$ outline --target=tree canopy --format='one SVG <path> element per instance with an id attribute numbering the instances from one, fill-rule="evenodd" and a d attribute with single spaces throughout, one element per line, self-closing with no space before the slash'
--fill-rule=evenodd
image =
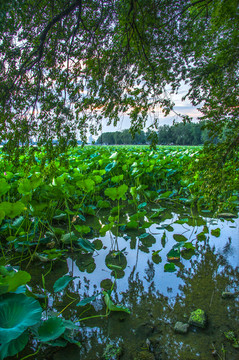
<path id="1" fill-rule="evenodd" d="M 189 89 L 186 96 L 192 104 L 201 108 L 203 120 L 207 120 L 207 125 L 216 136 L 228 131 L 226 154 L 239 143 L 239 111 L 238 78 L 239 40 L 238 33 L 239 23 L 238 0 L 232 0 L 33 0 L 7 0 L 0 3 L 0 29 L 1 33 L 0 48 L 0 116 L 1 140 L 8 140 L 6 147 L 12 153 L 19 148 L 20 144 L 28 145 L 32 137 L 52 152 L 52 140 L 57 138 L 59 142 L 59 149 L 76 144 L 77 134 L 84 140 L 88 131 L 94 133 L 100 130 L 103 118 L 116 125 L 121 115 L 126 113 L 130 116 L 132 132 L 141 131 L 145 126 L 149 113 L 154 114 L 152 126 L 156 128 L 161 124 L 156 112 L 159 107 L 164 115 L 168 115 L 174 105 L 170 97 L 170 92 L 177 93 L 182 83 L 186 83 Z"/>

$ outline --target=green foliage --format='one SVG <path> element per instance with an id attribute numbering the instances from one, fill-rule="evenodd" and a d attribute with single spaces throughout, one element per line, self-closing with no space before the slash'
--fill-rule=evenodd
<path id="1" fill-rule="evenodd" d="M 23 333 L 18 337 L 8 342 L 4 343 L 0 345 L 0 359 L 2 360 L 7 357 L 16 355 L 19 352 L 24 349 L 24 348 L 28 342 L 29 338 L 27 331 Z"/>
<path id="2" fill-rule="evenodd" d="M 31 306 L 19 304 L 28 304 L 28 296 L 43 298 L 47 309 L 48 282 L 44 278 L 66 258 L 68 252 L 73 250 L 76 254 L 76 264 L 80 272 L 93 273 L 98 265 L 96 257 L 92 255 L 95 249 L 106 255 L 104 265 L 115 278 L 123 277 L 128 269 L 128 251 L 133 249 L 139 258 L 144 251 L 148 256 L 149 266 L 162 267 L 167 272 L 183 271 L 184 263 L 195 255 L 199 241 L 210 240 L 210 236 L 221 236 L 217 226 L 209 231 L 205 217 L 195 217 L 196 206 L 206 217 L 212 215 L 209 209 L 217 211 L 219 218 L 237 217 L 238 193 L 236 185 L 238 180 L 237 162 L 226 158 L 225 163 L 227 170 L 225 177 L 229 182 L 214 195 L 212 186 L 203 186 L 202 178 L 205 173 L 209 176 L 209 171 L 200 161 L 213 161 L 212 155 L 207 159 L 206 154 L 199 148 L 173 147 L 157 147 L 154 151 L 148 147 L 107 147 L 101 146 L 72 149 L 58 157 L 49 165 L 44 148 L 38 156 L 42 172 L 39 178 L 39 164 L 28 167 L 29 153 L 21 156 L 19 168 L 14 167 L 11 162 L 6 163 L 3 157 L 0 158 L 0 177 L 6 176 L 7 191 L 2 196 L 3 201 L 0 205 L 0 217 L 2 221 L 0 229 L 1 264 L 15 263 L 28 265 L 30 261 L 34 262 L 33 266 L 39 266 L 39 260 L 46 262 L 47 273 L 42 276 L 44 290 L 39 294 L 32 293 L 29 287 L 24 286 L 31 278 L 29 273 L 9 267 L 0 267 L 0 304 L 4 303 L 8 312 L 13 308 L 16 324 L 11 318 L 9 322 L 14 330 L 13 337 L 0 346 L 2 358 L 10 355 L 14 355 L 23 349 L 28 339 L 28 333 L 37 334 L 37 328 L 41 329 L 35 340 L 53 346 L 65 346 L 68 341 L 77 342 L 72 334 L 75 329 L 74 324 L 62 321 L 48 319 L 41 323 L 36 322 L 34 328 L 23 321 L 12 303 L 18 303 L 22 314 L 26 310 L 30 313 L 25 317 L 31 319 L 34 313 Z M 58 293 L 69 287 L 74 277 L 66 274 L 57 280 L 52 288 L 57 294 L 52 298 L 58 300 L 62 295 Z M 121 311 L 129 313 L 129 308 L 114 304 L 110 292 L 105 292 L 104 297 L 107 309 L 105 317 L 111 311 Z M 64 291 L 64 296 L 73 300 L 59 313 L 76 301 L 79 307 L 89 305 L 97 296 L 83 296 L 80 301 Z M 182 212 L 176 220 L 171 208 L 182 206 Z M 107 250 L 109 238 L 93 240 L 100 235 L 104 236 L 109 230 L 110 246 Z M 59 163 L 61 157 L 68 156 L 67 166 Z M 175 239 L 174 245 L 170 251 L 166 251 L 168 244 Z M 158 249 L 159 241 L 164 249 L 162 257 Z M 24 300 L 16 301 L 16 295 L 22 295 Z M 156 225 L 157 238 L 152 228 Z M 214 176 L 219 168 L 215 164 Z M 121 246 L 121 241 L 129 244 Z M 198 230 L 187 232 L 191 228 Z M 19 325 L 22 332 L 17 331 Z M 186 214 L 189 207 L 191 212 Z M 23 326 L 18 324 L 18 319 Z M 200 167 L 195 166 L 200 163 Z"/>
<path id="3" fill-rule="evenodd" d="M 61 318 L 53 317 L 52 317 L 42 323 L 38 329 L 38 337 L 41 342 L 48 342 L 56 339 L 60 337 L 64 332 L 66 328 L 62 319 Z"/>
<path id="4" fill-rule="evenodd" d="M 69 276 L 70 275 L 66 275 L 62 277 L 58 279 L 57 279 L 53 286 L 54 293 L 55 292 L 59 292 L 65 289 L 68 285 L 75 277 Z"/>
<path id="5" fill-rule="evenodd" d="M 218 229 L 212 229 L 211 231 L 211 235 L 216 236 L 214 237 L 219 237 L 220 235 L 220 228 L 216 228 Z"/>
<path id="6" fill-rule="evenodd" d="M 112 200 L 118 200 L 122 198 L 124 198 L 123 197 L 127 191 L 128 190 L 128 186 L 125 184 L 124 184 L 120 186 L 115 188 L 108 188 L 104 191 L 105 195 L 109 197 Z"/>
<path id="7" fill-rule="evenodd" d="M 41 317 L 42 309 L 38 301 L 23 294 L 8 293 L 0 296 L 0 325 L 0 343 L 3 344 L 9 343 L 11 341 L 18 338 L 27 328 L 34 325 L 39 322 Z"/>
<path id="8" fill-rule="evenodd" d="M 99 294 L 94 296 L 88 297 L 87 297 L 82 300 L 78 303 L 77 302 L 76 306 L 84 306 L 90 303 L 96 299 Z"/>
<path id="9" fill-rule="evenodd" d="M 173 263 L 166 263 L 164 266 L 164 271 L 167 272 L 175 272 L 176 270 L 175 264 Z"/>
<path id="10" fill-rule="evenodd" d="M 94 244 L 89 241 L 90 240 L 79 238 L 77 241 L 77 243 L 81 248 L 87 252 L 94 253 L 95 249 L 95 248 Z"/>
<path id="11" fill-rule="evenodd" d="M 130 314 L 130 310 L 126 307 L 118 304 L 116 306 L 113 302 L 111 298 L 111 291 L 103 291 L 104 296 L 104 300 L 108 310 L 110 311 L 108 312 L 114 311 L 121 312 L 125 312 L 129 314 Z"/>
<path id="12" fill-rule="evenodd" d="M 10 217 L 12 219 L 18 216 L 23 213 L 26 209 L 26 208 L 23 202 L 18 201 L 13 203 L 9 202 L 4 202 L 0 203 L 0 211 L 2 211 L 4 212 L 6 217 Z"/>
<path id="13" fill-rule="evenodd" d="M 7 271 L 3 274 L 0 275 L 0 295 L 8 292 L 12 292 L 16 291 L 18 287 L 24 285 L 28 282 L 30 281 L 31 277 L 29 273 L 25 271 L 21 271 L 15 272 L 17 271 Z M 2 274 L 2 269 L 6 269 L 2 266 L 0 271 Z"/>

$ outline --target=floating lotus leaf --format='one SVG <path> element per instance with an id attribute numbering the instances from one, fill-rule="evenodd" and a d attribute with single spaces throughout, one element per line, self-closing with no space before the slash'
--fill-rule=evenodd
<path id="1" fill-rule="evenodd" d="M 164 272 L 175 272 L 176 270 L 175 264 L 173 263 L 166 263 L 164 266 Z"/>
<path id="2" fill-rule="evenodd" d="M 184 235 L 180 234 L 174 234 L 173 237 L 176 241 L 180 242 L 185 241 L 187 241 L 187 239 Z"/>
<path id="3" fill-rule="evenodd" d="M 8 293 L 1 296 L 0 299 L 0 343 L 4 344 L 9 342 L 14 339 L 20 336 L 29 326 L 33 326 L 39 321 L 41 317 L 42 309 L 38 301 L 23 294 Z"/>
<path id="4" fill-rule="evenodd" d="M 78 266 L 79 270 L 83 272 L 86 271 L 87 273 L 91 273 L 95 271 L 96 265 L 94 259 L 91 254 L 79 254 L 76 261 L 76 265 Z"/>
<path id="5" fill-rule="evenodd" d="M 220 228 L 215 228 L 217 229 L 212 229 L 211 231 L 211 235 L 215 236 L 216 237 L 220 237 Z"/>
<path id="6" fill-rule="evenodd" d="M 95 239 L 97 240 L 94 240 L 92 244 L 93 244 L 96 250 L 101 250 L 103 246 L 103 244 L 101 240 L 99 239 Z"/>
<path id="7" fill-rule="evenodd" d="M 119 254 L 116 252 L 112 251 L 106 256 L 105 261 L 105 263 L 107 267 L 111 269 L 113 268 L 116 270 L 121 269 L 119 270 L 123 270 L 126 268 L 127 264 L 127 260 L 125 255 L 121 252 Z"/>
<path id="8" fill-rule="evenodd" d="M 60 318 L 54 317 L 52 318 L 47 319 L 49 320 L 44 321 L 42 325 L 39 327 L 38 332 L 38 337 L 40 341 L 44 342 L 48 342 L 56 339 L 61 336 L 64 332 L 66 328 L 62 319 Z"/>

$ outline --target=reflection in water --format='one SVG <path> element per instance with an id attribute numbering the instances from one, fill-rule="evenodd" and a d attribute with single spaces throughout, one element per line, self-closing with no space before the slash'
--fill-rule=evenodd
<path id="1" fill-rule="evenodd" d="M 223 344 L 228 359 L 234 360 L 238 359 L 238 353 L 225 338 L 224 332 L 231 330 L 237 334 L 239 311 L 238 298 L 222 299 L 222 291 L 237 292 L 238 279 L 238 219 L 233 222 L 233 229 L 230 221 L 214 220 L 214 224 L 203 218 L 191 219 L 187 214 L 179 215 L 173 213 L 160 220 L 160 224 L 154 224 L 146 231 L 125 231 L 118 237 L 111 234 L 100 238 L 104 247 L 96 254 L 84 254 L 80 252 L 67 259 L 68 271 L 78 277 L 71 284 L 66 292 L 55 294 L 51 297 L 54 305 L 54 311 L 60 312 L 71 301 L 69 297 L 81 300 L 100 292 L 102 284 L 115 282 L 111 300 L 131 308 L 131 315 L 121 312 L 112 313 L 106 318 L 95 317 L 81 322 L 79 338 L 82 344 L 82 348 L 71 345 L 50 355 L 49 359 L 59 360 L 67 358 L 70 350 L 71 360 L 101 358 L 108 343 L 123 348 L 122 360 L 139 359 L 147 354 L 148 359 L 171 360 L 212 359 L 212 349 L 217 348 L 219 355 Z M 69 306 L 62 315 L 75 321 L 105 313 L 106 308 L 101 295 L 94 302 L 83 307 Z M 179 262 L 175 262 L 176 272 L 163 272 L 169 250 L 177 243 L 174 234 L 185 236 L 195 246 L 195 250 L 189 248 L 183 251 Z M 187 322 L 191 312 L 199 308 L 206 312 L 208 321 L 206 329 L 199 329 L 191 327 L 186 335 L 176 334 L 173 329 L 176 321 Z M 67 269 L 58 267 L 58 272 L 48 278 L 50 292 L 56 279 L 67 273 Z M 162 262 L 156 263 L 152 260 L 153 252 L 159 251 Z M 213 236 L 211 230 L 221 228 L 220 237 Z M 196 236 L 205 230 L 205 240 L 201 241 Z M 124 270 L 119 271 L 120 265 Z"/>

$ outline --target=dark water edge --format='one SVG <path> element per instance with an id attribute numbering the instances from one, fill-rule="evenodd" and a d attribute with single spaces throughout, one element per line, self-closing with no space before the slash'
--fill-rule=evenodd
<path id="1" fill-rule="evenodd" d="M 69 358 L 73 360 L 114 359 L 130 360 L 141 359 L 176 360 L 217 359 L 238 360 L 239 352 L 225 336 L 224 332 L 233 331 L 239 339 L 239 298 L 237 294 L 239 290 L 239 219 L 214 219 L 207 216 L 196 216 L 182 211 L 168 210 L 163 217 L 156 219 L 154 224 L 144 230 L 119 232 L 118 236 L 113 232 L 97 238 L 102 241 L 104 247 L 92 255 L 74 253 L 65 260 L 55 262 L 51 271 L 45 280 L 48 293 L 48 314 L 57 314 L 67 307 L 60 316 L 74 321 L 80 326 L 74 337 L 81 342 L 81 348 L 71 343 L 64 348 L 43 346 L 41 351 L 31 358 L 39 360 L 47 359 L 60 360 Z M 67 306 L 71 301 L 70 297 L 81 300 L 101 292 L 103 281 L 109 278 L 114 285 L 112 293 L 112 300 L 129 308 L 132 313 L 113 312 L 107 317 L 96 317 L 77 322 L 78 320 L 101 314 L 105 315 L 106 308 L 101 294 L 91 305 L 83 307 Z M 196 247 L 194 252 L 182 251 L 180 261 L 175 262 L 176 272 L 165 272 L 164 268 L 169 250 L 177 243 L 174 238 L 174 234 L 182 234 Z M 207 317 L 206 329 L 190 326 L 187 334 L 176 334 L 173 327 L 177 321 L 187 323 L 191 312 L 197 309 L 205 310 Z M 49 264 L 35 262 L 28 269 L 32 276 L 32 288 L 37 292 L 41 287 L 41 274 L 47 272 Z M 64 274 L 71 274 L 78 277 L 68 288 L 67 292 L 53 294 L 53 283 Z M 108 255 L 124 249 L 118 264 L 125 269 L 115 273 L 106 266 Z M 207 226 L 206 240 L 198 241 L 196 237 Z M 118 349 L 118 356 L 111 357 L 105 353 L 106 349 Z M 22 352 L 22 356 L 35 352 L 34 343 Z M 152 256 L 153 252 L 159 250 L 160 262 L 155 264 Z M 236 294 L 232 298 L 223 298 L 222 293 L 226 291 Z M 94 217 L 87 222 L 95 229 Z M 220 229 L 220 235 L 212 235 L 214 229 Z M 191 220 L 182 224 L 176 221 L 187 219 Z M 144 232 L 149 233 L 147 237 L 140 237 Z M 167 239 L 161 240 L 165 232 Z M 90 240 L 95 240 L 93 235 Z M 15 358 L 21 359 L 21 355 Z"/>

